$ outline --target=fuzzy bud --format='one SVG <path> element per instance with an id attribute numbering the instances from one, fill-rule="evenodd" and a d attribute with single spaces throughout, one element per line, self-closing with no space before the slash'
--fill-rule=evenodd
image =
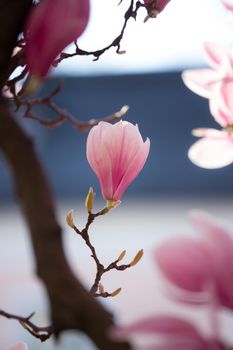
<path id="1" fill-rule="evenodd" d="M 118 262 L 122 260 L 125 256 L 126 254 L 126 250 L 123 250 L 120 254 L 117 259 Z"/>
<path id="2" fill-rule="evenodd" d="M 88 212 L 91 213 L 91 212 L 93 208 L 95 194 L 92 187 L 90 187 L 90 188 L 85 201 L 85 206 Z"/>
<path id="3" fill-rule="evenodd" d="M 117 289 L 109 295 L 112 297 L 115 297 L 116 296 L 121 292 L 122 288 L 119 288 Z"/>
<path id="4" fill-rule="evenodd" d="M 144 253 L 142 248 L 141 250 L 138 251 L 138 252 L 130 264 L 131 267 L 136 265 L 141 259 Z"/>
<path id="5" fill-rule="evenodd" d="M 74 228 L 75 227 L 73 217 L 73 210 L 70 210 L 67 215 L 66 217 L 66 221 L 69 227 L 70 226 L 72 228 Z"/>

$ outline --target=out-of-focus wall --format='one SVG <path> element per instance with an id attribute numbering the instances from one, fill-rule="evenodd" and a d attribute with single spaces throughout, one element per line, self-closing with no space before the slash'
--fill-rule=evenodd
<path id="1" fill-rule="evenodd" d="M 65 77 L 48 79 L 40 93 L 43 97 L 56 86 L 58 80 L 63 80 L 63 88 L 60 94 L 55 98 L 56 102 L 80 120 L 87 120 L 91 118 L 102 118 L 120 109 L 122 105 L 128 104 L 130 109 L 125 119 L 138 124 L 144 138 L 149 137 L 151 141 L 151 150 L 149 158 L 143 171 L 132 185 L 127 195 L 172 195 L 176 194 L 183 195 L 195 194 L 199 195 L 216 194 L 228 195 L 233 193 L 232 175 L 233 171 L 231 166 L 217 170 L 206 170 L 199 168 L 191 163 L 187 156 L 188 147 L 196 140 L 191 134 L 191 129 L 199 127 L 219 127 L 210 115 L 207 100 L 192 93 L 184 85 L 180 76 L 180 72 L 175 73 L 161 73 L 157 74 L 67 78 Z M 94 186 L 97 191 L 99 187 L 96 178 L 86 161 L 85 150 L 85 144 L 87 132 L 82 133 L 74 128 L 67 122 L 63 125 L 55 129 L 47 129 L 34 122 L 26 120 L 24 124 L 35 140 L 38 149 L 56 195 L 62 198 L 67 197 L 76 197 L 87 192 L 90 185 Z M 8 174 L 1 160 L 0 169 L 1 176 L 0 189 L 0 201 L 7 199 L 12 191 Z M 40 108 L 35 111 L 47 118 L 54 117 L 48 108 Z"/>

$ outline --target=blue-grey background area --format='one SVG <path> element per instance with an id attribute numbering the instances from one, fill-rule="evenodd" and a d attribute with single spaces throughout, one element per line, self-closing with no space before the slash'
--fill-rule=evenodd
<path id="1" fill-rule="evenodd" d="M 231 166 L 216 170 L 208 170 L 202 169 L 192 164 L 187 157 L 188 148 L 196 139 L 191 134 L 192 128 L 205 127 L 219 128 L 210 115 L 207 100 L 196 95 L 187 89 L 182 82 L 180 72 L 165 73 L 90 77 L 61 77 L 51 78 L 46 81 L 40 92 L 40 96 L 45 96 L 56 87 L 58 81 L 63 81 L 63 88 L 59 96 L 54 97 L 57 104 L 64 108 L 80 120 L 87 120 L 93 118 L 102 118 L 118 110 L 125 104 L 129 105 L 130 109 L 125 119 L 138 124 L 144 138 L 149 137 L 151 141 L 151 151 L 145 167 L 140 175 L 127 191 L 126 196 L 137 195 L 165 196 L 170 195 L 229 195 L 233 193 L 233 185 L 232 180 L 233 170 Z M 36 146 L 57 198 L 76 198 L 81 195 L 85 195 L 91 184 L 98 193 L 99 186 L 95 176 L 87 162 L 85 154 L 85 147 L 87 132 L 81 133 L 67 122 L 55 129 L 47 129 L 33 121 L 26 120 L 22 123 L 35 140 Z M 1 180 L 0 189 L 0 202 L 14 198 L 11 181 L 2 157 L 0 163 Z M 36 113 L 47 118 L 55 117 L 48 108 L 36 108 Z"/>

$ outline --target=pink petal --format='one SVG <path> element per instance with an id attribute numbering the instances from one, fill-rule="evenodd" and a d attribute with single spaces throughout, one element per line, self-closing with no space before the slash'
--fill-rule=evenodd
<path id="1" fill-rule="evenodd" d="M 226 9 L 233 12 L 233 3 L 230 2 L 225 0 L 222 0 L 222 2 Z"/>
<path id="2" fill-rule="evenodd" d="M 149 335 L 154 334 L 156 340 L 156 336 L 160 338 L 163 337 L 160 343 L 158 343 L 158 339 L 155 345 L 144 349 L 145 350 L 211 350 L 218 350 L 218 347 L 213 347 L 209 346 L 210 343 L 204 340 L 193 324 L 185 320 L 170 316 L 155 316 L 134 323 L 128 326 L 116 328 L 111 332 L 112 336 L 117 339 L 124 339 L 136 335 L 147 334 Z"/>
<path id="3" fill-rule="evenodd" d="M 219 67 L 227 57 L 228 51 L 225 47 L 215 43 L 213 43 L 208 42 L 204 44 L 205 54 L 207 63 L 214 69 L 218 69 Z"/>
<path id="4" fill-rule="evenodd" d="M 19 342 L 17 343 L 8 349 L 11 350 L 28 350 L 28 348 L 26 344 L 27 343 L 21 342 Z"/>
<path id="5" fill-rule="evenodd" d="M 121 182 L 124 175 L 127 171 L 131 162 L 134 158 L 138 151 L 143 145 L 143 141 L 137 126 L 127 122 L 123 121 L 115 124 L 107 131 L 103 140 L 107 151 L 111 160 L 111 170 L 113 187 L 112 192 L 114 199 L 115 199 L 114 195 L 118 187 Z"/>
<path id="6" fill-rule="evenodd" d="M 211 92 L 219 78 L 218 74 L 213 70 L 211 69 L 194 69 L 192 70 L 188 70 L 183 72 L 182 74 L 182 78 L 184 83 L 190 90 L 199 95 L 206 98 L 210 98 Z"/>
<path id="7" fill-rule="evenodd" d="M 233 239 L 230 233 L 218 224 L 216 223 L 214 219 L 201 212 L 196 212 L 192 214 L 192 220 L 194 224 L 202 234 L 204 240 L 205 240 L 204 244 L 208 247 L 210 254 L 212 257 L 217 289 L 219 299 L 222 304 L 227 307 L 233 309 L 233 293 L 232 295 L 233 287 Z"/>
<path id="8" fill-rule="evenodd" d="M 156 7 L 159 12 L 161 12 L 163 9 L 164 11 L 164 9 L 170 1 L 171 0 L 157 0 L 156 3 Z"/>
<path id="9" fill-rule="evenodd" d="M 89 163 L 99 180 L 102 192 L 104 198 L 111 198 L 113 194 L 112 176 L 110 176 L 112 167 L 111 160 L 108 152 L 105 145 L 102 141 L 102 135 L 106 133 L 109 128 L 111 128 L 111 124 L 104 122 L 100 122 L 98 125 L 93 127 L 89 133 L 87 140 L 87 158 Z"/>
<path id="10" fill-rule="evenodd" d="M 210 169 L 220 168 L 228 165 L 233 162 L 233 140 L 231 137 L 227 136 L 225 132 L 221 133 L 219 138 L 215 137 L 206 137 L 194 143 L 190 148 L 188 152 L 188 156 L 191 161 L 196 165 L 203 168 Z"/>
<path id="11" fill-rule="evenodd" d="M 164 335 L 171 336 L 179 335 L 180 337 L 187 336 L 192 336 L 199 337 L 199 334 L 195 327 L 189 322 L 185 320 L 170 316 L 164 316 L 153 316 L 149 318 L 144 319 L 134 323 L 127 326 L 121 327 L 114 329 L 113 333 L 115 337 L 124 337 L 127 335 L 129 335 L 141 333 L 145 334 L 156 333 L 160 335 Z"/>
<path id="12" fill-rule="evenodd" d="M 144 166 L 148 156 L 150 148 L 150 141 L 151 140 L 147 139 L 138 150 L 137 152 L 131 160 L 128 166 L 127 170 L 123 176 L 114 194 L 114 200 L 120 200 L 123 194 L 126 189 L 133 181 L 138 175 Z"/>
<path id="13" fill-rule="evenodd" d="M 224 345 L 217 341 L 211 341 L 194 338 L 192 339 L 184 339 L 178 340 L 180 339 L 174 339 L 164 344 L 154 345 L 156 346 L 152 347 L 143 350 L 222 350 L 226 349 Z"/>
<path id="14" fill-rule="evenodd" d="M 233 124 L 233 97 L 232 99 L 233 93 L 233 81 L 231 80 L 222 80 L 220 83 L 216 84 L 215 88 L 212 93 L 212 95 L 210 101 L 210 110 L 212 114 L 215 119 L 221 126 L 225 127 L 229 125 Z"/>
<path id="15" fill-rule="evenodd" d="M 208 252 L 201 242 L 186 238 L 175 238 L 177 239 L 172 239 L 164 243 L 155 250 L 155 255 L 156 261 L 160 269 L 167 279 L 180 288 L 188 291 L 199 292 L 203 291 L 208 283 L 212 280 L 212 275 L 213 275 L 211 263 L 209 259 Z"/>

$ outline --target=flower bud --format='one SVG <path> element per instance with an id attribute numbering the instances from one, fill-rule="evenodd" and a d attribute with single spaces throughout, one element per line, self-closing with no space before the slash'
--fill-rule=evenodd
<path id="1" fill-rule="evenodd" d="M 73 210 L 70 210 L 67 215 L 66 217 L 66 221 L 69 227 L 70 226 L 72 228 L 76 227 L 75 226 L 73 218 Z"/>
<path id="2" fill-rule="evenodd" d="M 144 249 L 138 251 L 138 252 L 130 264 L 131 267 L 136 265 L 141 259 L 144 253 L 143 250 Z"/>
<path id="3" fill-rule="evenodd" d="M 150 147 L 150 140 L 148 139 L 144 142 L 140 133 L 137 124 L 136 126 L 126 121 L 121 121 L 113 125 L 107 122 L 101 122 L 92 128 L 88 136 L 87 143 L 87 158 L 90 165 L 97 176 L 101 187 L 103 197 L 107 200 L 107 208 L 112 209 L 118 204 L 124 192 L 131 182 L 135 179 L 142 169 L 144 165 L 148 155 Z"/>
<path id="4" fill-rule="evenodd" d="M 105 291 L 103 286 L 100 282 L 98 286 L 99 292 L 101 294 L 105 292 Z"/>
<path id="5" fill-rule="evenodd" d="M 25 30 L 26 46 L 25 52 L 26 60 L 30 73 L 38 77 L 42 77 L 46 75 L 50 67 L 54 60 L 64 48 L 75 40 L 80 37 L 86 27 L 89 16 L 89 0 L 43 0 L 38 4 L 33 6 L 33 7 L 26 22 Z"/>
<path id="6" fill-rule="evenodd" d="M 125 256 L 126 254 L 126 250 L 123 250 L 120 254 L 117 259 L 118 262 L 122 260 Z"/>
<path id="7" fill-rule="evenodd" d="M 92 187 L 90 187 L 90 188 L 85 201 L 85 206 L 88 212 L 90 213 L 92 211 L 93 207 L 94 200 L 95 194 Z"/>
<path id="8" fill-rule="evenodd" d="M 115 297 L 116 296 L 121 292 L 122 288 L 119 288 L 117 289 L 109 295 L 112 297 Z"/>

